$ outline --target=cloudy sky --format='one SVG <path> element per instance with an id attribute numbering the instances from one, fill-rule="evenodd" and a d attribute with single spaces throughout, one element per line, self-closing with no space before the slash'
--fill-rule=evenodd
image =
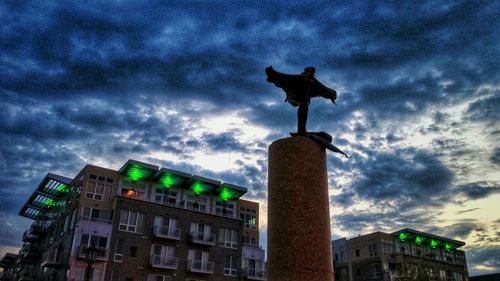
<path id="1" fill-rule="evenodd" d="M 87 163 L 118 169 L 129 158 L 209 177 L 249 187 L 247 199 L 260 201 L 262 208 L 262 242 L 266 242 L 267 148 L 270 143 L 296 130 L 295 109 L 284 102 L 284 93 L 265 81 L 264 68 L 271 65 L 280 72 L 301 73 L 306 66 L 315 66 L 317 79 L 338 91 L 337 107 L 322 98 L 311 102 L 308 130 L 325 131 L 334 136 L 334 143 L 350 155 L 350 160 L 334 153 L 328 153 L 332 229 L 333 238 L 350 237 L 378 230 L 389 232 L 408 227 L 464 241 L 471 275 L 500 271 L 500 48 L 500 1 L 417 1 L 413 3 L 341 2 L 274 1 L 183 1 L 166 3 L 162 1 L 70 1 L 1 1 L 0 6 L 0 172 L 0 252 L 20 246 L 22 233 L 31 221 L 16 215 L 22 205 L 45 174 L 52 171 L 72 178 Z"/>

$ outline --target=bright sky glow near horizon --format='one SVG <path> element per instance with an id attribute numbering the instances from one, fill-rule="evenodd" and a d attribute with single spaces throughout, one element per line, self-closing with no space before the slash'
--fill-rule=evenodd
<path id="1" fill-rule="evenodd" d="M 31 222 L 16 214 L 47 172 L 73 177 L 87 163 L 119 170 L 128 158 L 248 187 L 249 191 L 244 198 L 261 202 L 261 235 L 265 247 L 267 220 L 267 149 L 270 143 L 296 130 L 296 109 L 285 103 L 282 91 L 265 81 L 264 67 L 272 65 L 277 71 L 300 74 L 306 66 L 315 66 L 317 79 L 338 92 L 337 107 L 326 100 L 316 99 L 311 102 L 308 130 L 325 131 L 334 136 L 334 144 L 350 155 L 350 160 L 332 153 L 328 154 L 332 231 L 332 238 L 351 237 L 376 231 L 392 232 L 407 227 L 464 241 L 470 275 L 500 272 L 500 78 L 500 1 L 455 1 L 443 3 L 434 1 L 340 1 L 333 3 L 329 1 L 171 1 L 168 5 L 161 1 L 2 1 L 0 5 L 0 188 L 0 256 L 21 246 L 22 233 Z"/>

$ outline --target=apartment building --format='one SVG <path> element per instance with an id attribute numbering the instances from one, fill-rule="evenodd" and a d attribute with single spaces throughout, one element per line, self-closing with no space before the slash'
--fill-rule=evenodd
<path id="1" fill-rule="evenodd" d="M 259 246 L 258 220 L 259 216 L 259 204 L 241 199 L 246 192 L 246 188 L 129 159 L 118 171 L 90 165 L 86 165 L 73 180 L 53 174 L 47 175 L 20 211 L 20 215 L 32 219 L 33 223 L 23 236 L 24 245 L 14 263 L 11 280 L 45 280 L 49 281 L 64 280 L 77 281 L 84 280 L 86 269 L 85 250 L 92 245 L 98 248 L 96 262 L 92 265 L 91 280 L 155 281 L 248 280 L 265 280 L 264 251 Z"/>
<path id="2" fill-rule="evenodd" d="M 376 232 L 348 239 L 344 238 L 332 241 L 334 263 L 335 281 L 358 281 L 371 280 L 375 281 L 410 280 L 419 280 L 468 281 L 467 267 L 464 252 L 458 249 L 463 246 L 464 242 L 407 228 L 392 233 Z"/>

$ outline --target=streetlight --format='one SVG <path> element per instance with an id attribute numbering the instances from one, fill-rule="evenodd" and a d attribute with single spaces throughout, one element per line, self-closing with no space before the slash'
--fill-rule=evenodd
<path id="1" fill-rule="evenodd" d="M 99 249 L 95 247 L 95 243 L 92 243 L 91 246 L 86 249 L 85 248 L 85 253 L 87 265 L 86 272 L 86 276 L 85 280 L 88 281 L 92 280 L 90 279 L 92 264 L 95 262 L 98 252 Z"/>

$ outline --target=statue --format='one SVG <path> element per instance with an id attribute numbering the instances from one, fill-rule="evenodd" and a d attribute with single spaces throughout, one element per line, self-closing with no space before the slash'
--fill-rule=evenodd
<path id="1" fill-rule="evenodd" d="M 264 70 L 267 75 L 266 81 L 273 84 L 277 87 L 281 88 L 286 93 L 286 97 L 285 101 L 298 108 L 297 115 L 298 120 L 297 129 L 297 133 L 291 133 L 292 136 L 308 136 L 324 147 L 336 152 L 343 154 L 348 157 L 344 152 L 331 144 L 332 140 L 331 136 L 325 132 L 310 133 L 306 131 L 306 126 L 308 114 L 308 109 L 311 98 L 318 97 L 322 97 L 331 100 L 334 105 L 337 97 L 337 93 L 336 91 L 325 86 L 314 77 L 315 71 L 315 67 L 306 67 L 303 73 L 296 75 L 286 74 L 275 71 L 271 65 Z"/>

